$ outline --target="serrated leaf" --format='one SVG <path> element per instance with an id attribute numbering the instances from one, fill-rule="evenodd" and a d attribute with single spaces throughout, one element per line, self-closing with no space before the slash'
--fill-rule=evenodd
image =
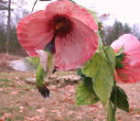
<path id="1" fill-rule="evenodd" d="M 97 103 L 99 100 L 93 89 L 92 82 L 91 78 L 85 78 L 84 81 L 79 84 L 76 89 L 76 104 L 79 105 L 88 105 Z"/>
<path id="2" fill-rule="evenodd" d="M 126 94 L 123 89 L 118 86 L 116 86 L 117 94 L 117 102 L 116 100 L 117 104 L 117 107 L 127 112 L 129 112 L 129 107 L 128 98 Z M 114 99 L 115 97 L 114 92 L 115 94 L 114 90 L 116 89 L 113 89 L 113 91 L 111 95 L 111 100 L 114 104 Z"/>
<path id="3" fill-rule="evenodd" d="M 109 100 L 108 108 L 107 117 L 107 121 L 113 121 L 113 109 L 111 101 Z"/>
<path id="4" fill-rule="evenodd" d="M 105 49 L 105 53 L 100 51 L 101 52 L 96 52 L 94 56 L 86 63 L 82 71 L 83 73 L 89 77 L 91 77 L 93 81 L 93 87 L 95 91 L 95 92 L 102 102 L 104 106 L 105 106 L 105 105 L 109 99 L 111 95 L 114 79 L 114 74 L 113 72 L 115 68 L 115 55 L 114 50 L 110 47 L 106 47 Z"/>

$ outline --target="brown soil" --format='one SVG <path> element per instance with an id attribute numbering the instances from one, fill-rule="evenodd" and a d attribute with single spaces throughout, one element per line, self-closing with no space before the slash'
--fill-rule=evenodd
<path id="1" fill-rule="evenodd" d="M 95 104 L 97 105 L 83 106 L 79 106 L 79 107 L 75 105 L 75 89 L 77 85 L 77 84 L 63 86 L 63 87 L 59 88 L 55 85 L 51 85 L 47 87 L 51 90 L 51 94 L 50 98 L 45 99 L 41 97 L 36 88 L 34 85 L 30 85 L 24 82 L 25 77 L 34 77 L 34 73 L 26 73 L 14 71 L 9 67 L 8 68 L 8 63 L 10 60 L 21 59 L 22 57 L 7 55 L 9 54 L 0 54 L 0 109 L 0 121 L 55 121 L 106 121 L 106 116 L 107 110 L 102 107 L 101 103 Z M 130 109 L 129 113 L 119 110 L 117 112 L 117 121 L 140 121 L 140 81 L 139 83 L 133 84 L 119 84 L 119 86 L 123 88 L 126 92 L 128 96 L 130 105 Z"/>

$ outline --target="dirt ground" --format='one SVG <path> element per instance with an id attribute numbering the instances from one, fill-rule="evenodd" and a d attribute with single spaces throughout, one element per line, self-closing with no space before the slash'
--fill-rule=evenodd
<path id="1" fill-rule="evenodd" d="M 14 56 L 6 54 L 0 54 L 0 121 L 106 121 L 106 116 L 107 110 L 103 108 L 100 102 L 95 105 L 83 106 L 76 106 L 75 103 L 75 89 L 77 85 L 77 83 L 68 84 L 61 86 L 61 87 L 55 84 L 49 85 L 48 88 L 50 89 L 51 93 L 50 97 L 46 99 L 42 98 L 40 94 L 38 92 L 35 86 L 36 85 L 26 83 L 25 80 L 28 77 L 32 78 L 36 75 L 33 73 L 27 73 L 15 71 L 8 66 L 8 62 L 11 60 L 21 59 L 23 57 Z M 126 95 L 127 93 L 129 99 L 130 109 L 129 113 L 119 110 L 117 110 L 117 121 L 140 121 L 140 81 L 139 83 L 133 84 L 118 84 L 126 91 Z"/>

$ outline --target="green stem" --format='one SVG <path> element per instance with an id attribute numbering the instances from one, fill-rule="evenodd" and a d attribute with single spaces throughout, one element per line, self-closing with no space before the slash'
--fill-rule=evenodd
<path id="1" fill-rule="evenodd" d="M 114 79 L 114 88 L 115 92 L 114 95 L 115 95 L 113 108 L 113 114 L 112 112 L 113 117 L 113 121 L 117 121 L 116 120 L 115 116 L 116 118 L 115 114 L 116 116 L 117 104 L 117 94 L 116 81 Z"/>
<path id="2" fill-rule="evenodd" d="M 112 121 L 116 121 L 116 119 L 115 116 L 116 118 L 115 114 L 116 116 L 117 104 L 117 91 L 115 78 L 114 76 L 114 85 L 115 95 L 113 108 L 112 119 Z M 112 75 L 114 75 L 114 71 L 111 65 L 111 62 L 103 46 L 103 50 L 107 59 L 108 59 L 108 63 L 110 66 Z"/>

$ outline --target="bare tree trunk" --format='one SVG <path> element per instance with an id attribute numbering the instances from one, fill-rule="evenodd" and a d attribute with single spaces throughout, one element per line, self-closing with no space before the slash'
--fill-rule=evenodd
<path id="1" fill-rule="evenodd" d="M 11 24 L 11 0 L 9 0 L 8 9 L 8 15 L 7 26 L 7 30 L 6 43 L 5 47 L 6 45 L 6 51 L 8 54 L 9 50 L 9 44 L 10 38 Z"/>

